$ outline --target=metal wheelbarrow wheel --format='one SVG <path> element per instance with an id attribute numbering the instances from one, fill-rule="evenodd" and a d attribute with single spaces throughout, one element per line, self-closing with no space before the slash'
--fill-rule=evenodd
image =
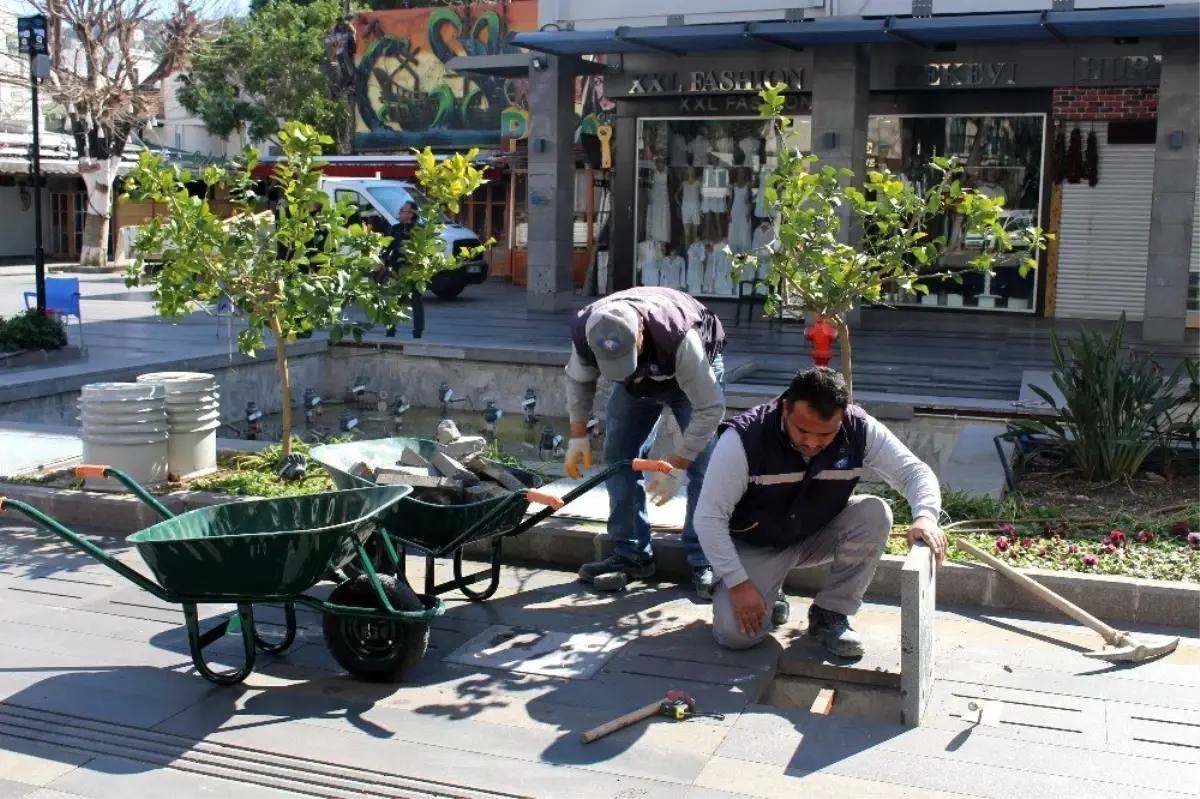
<path id="1" fill-rule="evenodd" d="M 429 623 L 346 616 L 332 613 L 323 616 L 323 633 L 326 646 L 339 665 L 356 678 L 372 682 L 398 682 L 425 656 L 430 638 Z M 339 585 L 328 598 L 332 604 L 383 609 L 369 576 L 360 574 Z M 425 605 L 408 584 L 389 574 L 379 573 L 377 577 L 393 608 L 399 611 L 420 612 Z"/>

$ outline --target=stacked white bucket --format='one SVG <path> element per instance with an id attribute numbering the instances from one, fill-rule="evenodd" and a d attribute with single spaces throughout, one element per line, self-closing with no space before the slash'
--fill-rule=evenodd
<path id="1" fill-rule="evenodd" d="M 211 473 L 217 469 L 216 442 L 218 429 L 220 425 L 220 404 L 216 381 L 212 374 L 185 372 L 161 372 L 142 375 L 137 378 L 138 384 L 160 386 L 165 392 L 165 406 L 169 426 L 168 449 L 169 473 L 180 478 L 189 478 Z"/>
<path id="2" fill-rule="evenodd" d="M 111 466 L 125 472 L 144 486 L 156 486 L 166 481 L 168 473 L 168 438 L 169 432 L 166 389 L 158 384 L 126 383 L 98 383 L 82 386 L 79 404 L 84 463 Z M 108 479 L 87 478 L 85 487 L 92 490 L 124 490 L 120 484 Z"/>

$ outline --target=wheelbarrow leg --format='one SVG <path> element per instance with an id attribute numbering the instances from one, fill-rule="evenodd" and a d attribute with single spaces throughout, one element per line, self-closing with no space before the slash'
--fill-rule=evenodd
<path id="1" fill-rule="evenodd" d="M 426 563 L 425 568 L 425 594 L 431 596 L 435 596 L 435 561 L 434 557 L 427 555 L 425 559 Z"/>
<path id="2" fill-rule="evenodd" d="M 269 643 L 260 637 L 256 628 L 253 628 L 254 641 L 258 649 L 267 654 L 280 654 L 287 650 L 294 642 L 297 632 L 297 622 L 294 602 L 284 602 L 283 607 L 285 618 L 285 631 L 283 639 L 276 643 Z"/>
<path id="3" fill-rule="evenodd" d="M 461 547 L 454 551 L 453 568 L 454 583 L 438 587 L 449 589 L 456 588 L 470 600 L 478 602 L 484 601 L 492 597 L 498 588 L 501 574 L 501 553 L 503 538 L 497 535 L 492 541 L 492 548 L 490 568 L 486 571 L 482 570 L 469 575 L 463 576 L 463 551 Z M 489 579 L 488 586 L 482 591 L 475 591 L 471 586 L 485 578 Z"/>
<path id="4" fill-rule="evenodd" d="M 183 607 L 191 654 L 194 665 L 201 676 L 218 685 L 227 686 L 235 685 L 245 680 L 253 670 L 256 656 L 253 610 L 251 604 L 238 604 L 237 613 L 201 635 L 196 603 L 184 603 Z M 235 617 L 239 620 L 244 649 L 244 662 L 240 668 L 224 672 L 216 672 L 210 668 L 204 658 L 203 650 L 225 635 Z"/>

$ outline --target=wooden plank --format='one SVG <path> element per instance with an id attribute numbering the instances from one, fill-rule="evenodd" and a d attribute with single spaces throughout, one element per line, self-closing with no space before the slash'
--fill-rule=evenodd
<path id="1" fill-rule="evenodd" d="M 810 713 L 826 716 L 830 715 L 834 703 L 836 692 L 834 688 L 830 687 L 824 687 L 819 691 L 810 708 Z"/>

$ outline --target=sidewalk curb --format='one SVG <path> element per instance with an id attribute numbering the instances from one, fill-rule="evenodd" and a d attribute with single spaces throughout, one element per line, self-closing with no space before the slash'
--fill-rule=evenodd
<path id="1" fill-rule="evenodd" d="M 1159 625 L 1192 629 L 1200 628 L 1200 585 L 1120 577 L 1028 569 L 1023 571 L 1079 606 L 1111 624 Z M 0 496 L 25 501 L 65 525 L 105 530 L 122 537 L 161 521 L 151 509 L 130 495 L 68 490 L 29 484 L 0 483 Z M 568 568 L 609 555 L 610 551 L 605 535 L 596 525 L 555 519 L 504 542 L 505 560 Z M 981 566 L 947 563 L 937 570 L 937 603 L 1042 613 L 1051 612 L 1051 608 L 993 571 Z M 659 576 L 683 579 L 690 575 L 683 547 L 676 535 L 654 535 Z M 900 574 L 904 557 L 883 556 L 867 595 L 897 601 L 900 595 Z M 159 499 L 174 513 L 245 499 L 207 492 L 179 492 Z M 824 581 L 828 566 L 792 570 L 786 587 L 812 594 Z M 490 544 L 485 541 L 467 546 L 467 555 L 490 557 Z M 13 511 L 2 511 L 0 518 L 20 522 L 28 521 Z"/>

